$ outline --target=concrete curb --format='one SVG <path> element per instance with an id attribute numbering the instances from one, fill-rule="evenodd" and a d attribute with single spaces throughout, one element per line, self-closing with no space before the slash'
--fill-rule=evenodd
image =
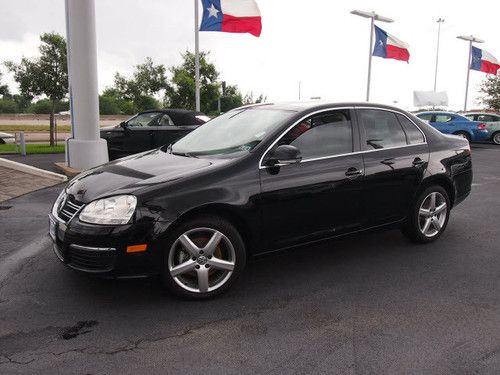
<path id="1" fill-rule="evenodd" d="M 30 174 L 47 178 L 61 182 L 67 181 L 67 177 L 63 175 L 49 171 L 24 164 L 9 160 L 4 158 L 0 158 L 0 166 L 16 170 L 22 172 Z"/>
<path id="2" fill-rule="evenodd" d="M 54 162 L 55 167 L 64 173 L 66 176 L 71 177 L 71 178 L 76 176 L 82 172 L 81 170 L 70 167 L 67 166 L 65 162 L 56 162 L 55 164 Z"/>

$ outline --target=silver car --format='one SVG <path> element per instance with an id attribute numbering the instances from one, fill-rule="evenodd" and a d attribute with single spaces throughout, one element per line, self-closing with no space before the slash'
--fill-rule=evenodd
<path id="1" fill-rule="evenodd" d="M 15 137 L 13 134 L 2 132 L 0 132 L 0 144 L 14 144 L 15 142 Z"/>
<path id="2" fill-rule="evenodd" d="M 471 112 L 464 115 L 468 118 L 473 121 L 479 121 L 485 123 L 487 129 L 491 135 L 491 140 L 495 145 L 500 145 L 500 115 L 492 113 L 475 112 Z"/>

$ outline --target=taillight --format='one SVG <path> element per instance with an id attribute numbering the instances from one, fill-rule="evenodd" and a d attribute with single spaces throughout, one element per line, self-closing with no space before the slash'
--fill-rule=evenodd
<path id="1" fill-rule="evenodd" d="M 484 123 L 480 123 L 479 125 L 478 123 L 478 129 L 482 130 L 486 129 L 486 125 Z"/>

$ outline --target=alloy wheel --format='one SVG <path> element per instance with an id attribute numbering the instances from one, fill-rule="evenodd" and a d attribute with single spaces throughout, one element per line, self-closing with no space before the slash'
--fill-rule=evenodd
<path id="1" fill-rule="evenodd" d="M 195 228 L 186 232 L 179 236 L 170 249 L 168 261 L 168 269 L 172 277 L 177 284 L 186 291 L 197 293 L 205 293 L 215 291 L 224 285 L 230 278 L 235 267 L 236 257 L 234 248 L 232 243 L 224 234 L 217 230 L 209 228 Z"/>
<path id="2" fill-rule="evenodd" d="M 500 145 L 500 132 L 497 132 L 493 137 L 493 141 L 496 145 Z"/>
<path id="3" fill-rule="evenodd" d="M 419 210 L 418 219 L 420 232 L 425 236 L 430 238 L 436 236 L 442 229 L 446 221 L 448 213 L 446 199 L 440 192 L 432 192 L 423 200 Z"/>

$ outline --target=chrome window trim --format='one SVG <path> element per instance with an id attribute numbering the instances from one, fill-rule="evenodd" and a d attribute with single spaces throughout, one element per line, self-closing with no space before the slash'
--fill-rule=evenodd
<path id="1" fill-rule="evenodd" d="M 299 164 L 305 163 L 313 161 L 323 160 L 347 156 L 350 155 L 355 155 L 388 150 L 418 146 L 424 145 L 428 144 L 426 135 L 414 121 L 405 114 L 399 111 L 385 108 L 366 106 L 353 106 L 349 107 L 342 107 L 328 108 L 309 113 L 295 122 L 282 133 L 280 135 L 265 151 L 259 161 L 259 169 L 267 169 L 271 167 L 261 164 L 268 153 L 286 133 L 305 119 L 316 114 L 335 110 L 368 109 L 380 110 L 402 115 L 408 119 L 420 132 L 424 136 L 424 141 L 423 143 L 404 145 L 371 150 L 353 151 L 349 153 L 339 154 L 301 160 Z"/>

